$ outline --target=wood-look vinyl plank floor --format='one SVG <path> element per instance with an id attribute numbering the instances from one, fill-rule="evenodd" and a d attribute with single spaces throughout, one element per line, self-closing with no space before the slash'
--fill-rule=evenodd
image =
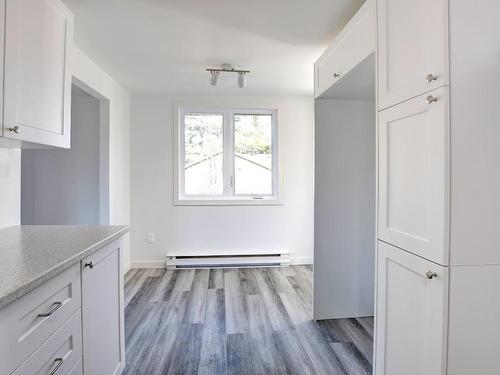
<path id="1" fill-rule="evenodd" d="M 372 373 L 373 331 L 373 317 L 316 321 L 311 320 L 312 304 L 312 267 L 306 266 L 280 268 L 205 269 L 193 270 L 131 270 L 125 276 L 125 317 L 126 365 L 123 374 L 199 374 L 228 375 L 239 374 L 258 375 L 262 374 L 331 375 L 363 375 Z"/>

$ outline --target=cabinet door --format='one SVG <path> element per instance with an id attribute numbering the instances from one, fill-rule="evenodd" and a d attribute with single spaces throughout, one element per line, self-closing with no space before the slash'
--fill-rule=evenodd
<path id="1" fill-rule="evenodd" d="M 123 283 L 121 275 L 121 263 L 120 242 L 114 242 L 88 257 L 82 261 L 82 301 L 84 374 L 119 374 L 124 365 L 123 302 Z"/>
<path id="2" fill-rule="evenodd" d="M 70 110 L 71 90 L 70 51 L 72 43 L 72 29 L 73 21 L 71 13 L 59 0 L 6 0 L 5 35 L 4 130 L 4 137 L 42 144 L 70 148 Z"/>
<path id="3" fill-rule="evenodd" d="M 449 195 L 449 129 L 448 88 L 441 88 L 432 92 L 379 112 L 378 131 L 379 153 L 379 190 L 378 235 L 380 239 L 440 264 L 445 265 L 449 263 L 448 249 Z"/>
<path id="4" fill-rule="evenodd" d="M 315 65 L 315 96 L 317 97 L 321 95 L 333 85 L 346 76 L 353 69 L 375 51 L 375 39 L 374 35 L 376 30 L 375 21 L 375 6 L 374 2 L 370 0 L 363 5 L 349 22 L 334 40 L 329 48 L 321 57 Z"/>
<path id="5" fill-rule="evenodd" d="M 437 265 L 405 251 L 379 241 L 377 264 L 377 293 L 376 316 L 375 361 L 375 375 L 432 375 L 445 374 L 446 368 L 447 303 L 448 268 Z"/>
<path id="6" fill-rule="evenodd" d="M 448 67 L 448 0 L 378 0 L 378 77 L 379 105 L 380 109 L 396 104 L 444 85 L 448 85 L 449 80 Z"/>

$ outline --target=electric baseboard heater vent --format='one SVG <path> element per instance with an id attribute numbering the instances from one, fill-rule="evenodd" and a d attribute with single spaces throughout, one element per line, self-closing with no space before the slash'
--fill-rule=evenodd
<path id="1" fill-rule="evenodd" d="M 290 254 L 285 252 L 271 252 L 267 253 L 255 253 L 225 254 L 182 255 L 167 255 L 166 260 L 166 265 L 167 269 L 211 268 L 231 268 L 254 267 L 269 267 L 288 266 L 290 263 Z"/>

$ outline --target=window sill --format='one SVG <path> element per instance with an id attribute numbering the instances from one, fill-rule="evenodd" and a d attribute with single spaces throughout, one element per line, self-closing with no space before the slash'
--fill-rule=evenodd
<path id="1" fill-rule="evenodd" d="M 180 199 L 175 199 L 173 204 L 176 206 L 280 206 L 284 205 L 283 200 L 274 198 L 262 199 L 212 199 L 208 200 L 202 199 L 189 199 L 184 198 Z"/>

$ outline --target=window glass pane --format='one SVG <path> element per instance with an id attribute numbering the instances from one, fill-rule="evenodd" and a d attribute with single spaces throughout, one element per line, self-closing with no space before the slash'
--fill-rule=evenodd
<path id="1" fill-rule="evenodd" d="M 223 194 L 223 114 L 186 114 L 184 117 L 184 138 L 185 152 L 184 159 L 185 181 L 184 191 L 188 195 L 198 194 L 205 195 L 216 195 Z"/>
<path id="2" fill-rule="evenodd" d="M 263 195 L 268 195 L 273 194 L 272 187 L 272 155 L 273 151 L 272 138 L 272 116 L 260 114 L 235 114 L 234 118 L 235 162 L 235 194 L 242 195 L 252 194 Z"/>

